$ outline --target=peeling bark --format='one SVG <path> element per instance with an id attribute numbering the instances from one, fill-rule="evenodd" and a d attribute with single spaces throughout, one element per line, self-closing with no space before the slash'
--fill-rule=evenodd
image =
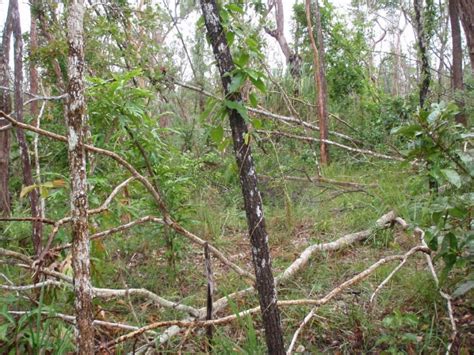
<path id="1" fill-rule="evenodd" d="M 18 4 L 18 0 L 10 0 L 12 23 L 12 27 L 14 39 L 14 85 L 15 89 L 14 96 L 14 105 L 16 118 L 20 122 L 24 122 L 23 113 L 23 108 L 24 104 L 23 99 L 23 44 Z M 25 134 L 23 129 L 16 129 L 16 134 L 19 146 L 23 172 L 23 184 L 26 186 L 32 186 L 34 183 L 28 145 Z M 38 255 L 41 251 L 42 235 L 43 227 L 41 221 L 35 221 L 32 225 L 32 241 L 35 254 Z M 39 200 L 39 189 L 35 188 L 29 194 L 29 198 L 32 217 L 37 218 L 41 218 L 41 214 Z"/>
<path id="2" fill-rule="evenodd" d="M 69 49 L 68 60 L 68 96 L 66 108 L 66 121 L 68 136 L 68 153 L 71 181 L 71 192 L 72 246 L 72 264 L 74 275 L 74 283 L 76 322 L 76 342 L 77 352 L 81 354 L 94 354 L 94 336 L 92 302 L 93 295 L 90 279 L 90 258 L 88 224 L 88 206 L 86 164 L 86 151 L 84 145 L 87 135 L 84 73 L 85 69 L 84 56 L 83 31 L 84 5 L 82 0 L 75 0 L 69 5 L 67 23 L 67 37 Z"/>
<path id="3" fill-rule="evenodd" d="M 305 6 L 308 31 L 312 48 L 314 53 L 313 55 L 314 67 L 313 69 L 315 82 L 317 91 L 317 103 L 320 134 L 320 154 L 321 164 L 325 165 L 329 164 L 329 150 L 325 141 L 328 139 L 328 121 L 327 98 L 327 86 L 324 65 L 324 50 L 321 25 L 318 2 L 315 0 L 313 2 L 314 15 L 316 19 L 316 24 L 318 36 L 318 42 L 317 45 L 313 33 L 313 29 L 311 19 L 311 6 L 312 8 L 311 0 L 306 0 Z"/>
<path id="4" fill-rule="evenodd" d="M 234 150 L 239 171 L 241 185 L 244 201 L 250 239 L 252 248 L 252 255 L 260 306 L 265 330 L 266 343 L 270 354 L 284 354 L 284 346 L 279 312 L 277 304 L 277 295 L 272 272 L 268 241 L 268 235 L 266 231 L 261 195 L 257 187 L 257 178 L 249 144 L 245 141 L 244 136 L 248 133 L 246 123 L 240 114 L 235 110 L 228 110 L 234 146 Z M 241 93 L 229 93 L 228 89 L 232 80 L 231 75 L 235 67 L 220 19 L 216 0 L 201 0 L 201 5 L 207 30 L 219 70 L 225 95 L 230 100 L 237 102 L 242 102 Z"/>

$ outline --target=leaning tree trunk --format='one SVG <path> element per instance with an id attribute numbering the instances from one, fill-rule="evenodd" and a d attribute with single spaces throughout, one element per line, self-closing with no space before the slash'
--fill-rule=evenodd
<path id="1" fill-rule="evenodd" d="M 305 6 L 308 31 L 313 52 L 313 67 L 314 76 L 317 92 L 317 104 L 320 133 L 320 146 L 321 164 L 325 165 L 329 164 L 329 151 L 327 143 L 325 142 L 328 138 L 328 121 L 327 98 L 327 86 L 324 65 L 324 50 L 322 34 L 322 30 L 318 5 L 317 0 L 314 1 L 314 15 L 316 19 L 317 32 L 318 36 L 318 43 L 317 45 L 314 37 L 311 16 L 311 0 L 306 0 Z"/>
<path id="2" fill-rule="evenodd" d="M 71 202 L 72 232 L 72 264 L 74 276 L 75 309 L 76 313 L 76 344 L 78 352 L 82 354 L 94 354 L 94 336 L 92 302 L 93 295 L 90 279 L 90 258 L 88 224 L 88 207 L 86 167 L 86 152 L 84 146 L 87 135 L 84 73 L 85 68 L 84 57 L 83 30 L 84 7 L 83 0 L 74 0 L 70 3 L 67 21 L 67 37 L 69 49 L 68 60 L 68 97 L 66 107 L 66 122 L 68 134 L 68 154 L 70 170 L 71 188 L 70 198 Z"/>
<path id="3" fill-rule="evenodd" d="M 270 354 L 284 354 L 284 346 L 279 311 L 277 305 L 277 294 L 271 267 L 271 263 L 262 202 L 260 193 L 257 187 L 257 178 L 250 146 L 243 137 L 247 134 L 247 126 L 242 116 L 235 110 L 228 110 L 236 159 L 239 172 L 247 219 L 249 234 L 252 247 L 252 255 L 256 278 L 256 286 L 259 296 L 259 300 L 263 321 L 267 346 Z M 242 98 L 240 93 L 230 93 L 229 88 L 232 79 L 231 74 L 235 67 L 220 19 L 216 0 L 201 0 L 201 5 L 208 34 L 218 66 L 226 98 L 241 104 Z"/>
<path id="4" fill-rule="evenodd" d="M 472 73 L 474 75 L 474 0 L 459 0 L 459 13 L 460 17 L 466 37 L 466 41 L 469 53 L 471 65 Z"/>
<path id="5" fill-rule="evenodd" d="M 10 145 L 10 128 L 11 126 L 7 120 L 3 118 L 0 118 L 0 216 L 9 216 L 11 211 L 9 189 L 9 167 Z M 11 18 L 11 11 L 8 11 L 7 16 L 3 30 L 2 42 L 0 48 L 0 86 L 8 88 L 9 86 L 9 65 L 8 65 L 10 49 L 10 41 L 12 29 Z M 10 94 L 7 89 L 0 89 L 0 110 L 9 114 L 11 111 L 11 105 Z"/>
<path id="6" fill-rule="evenodd" d="M 458 0 L 449 0 L 449 13 L 451 26 L 452 40 L 452 88 L 455 95 L 456 102 L 462 111 L 464 104 L 462 99 L 459 95 L 462 90 L 463 92 L 463 81 L 462 58 L 461 32 L 460 27 L 458 9 Z M 467 117 L 461 112 L 456 115 L 456 122 L 463 124 L 465 127 L 467 124 Z"/>
<path id="7" fill-rule="evenodd" d="M 417 43 L 419 56 L 421 63 L 421 80 L 419 92 L 419 103 L 421 108 L 425 107 L 425 103 L 429 88 L 431 77 L 429 66 L 429 60 L 427 50 L 427 35 L 423 23 L 423 0 L 414 0 L 415 20 L 416 31 L 417 37 Z"/>
<path id="8" fill-rule="evenodd" d="M 15 89 L 14 98 L 15 118 L 20 122 L 24 122 L 23 113 L 23 57 L 23 45 L 18 4 L 18 0 L 10 0 L 12 21 L 14 39 L 14 83 Z M 39 199 L 40 196 L 38 188 L 34 188 L 29 194 L 32 217 L 38 219 L 32 223 L 32 240 L 35 254 L 39 255 L 41 251 L 42 235 L 43 228 L 42 223 L 39 219 L 41 218 L 41 213 Z M 24 130 L 16 128 L 17 139 L 20 149 L 20 153 L 23 171 L 23 183 L 26 187 L 34 185 L 33 175 L 28 146 Z"/>

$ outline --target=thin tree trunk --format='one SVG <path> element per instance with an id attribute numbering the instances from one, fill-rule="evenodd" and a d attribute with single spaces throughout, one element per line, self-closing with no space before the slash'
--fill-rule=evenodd
<path id="1" fill-rule="evenodd" d="M 429 60 L 427 50 L 427 38 L 426 33 L 423 22 L 423 0 L 414 0 L 415 20 L 416 31 L 417 35 L 417 39 L 418 51 L 421 63 L 421 68 L 420 72 L 421 76 L 421 80 L 419 92 L 419 103 L 421 108 L 424 108 L 426 99 L 429 89 L 431 77 L 429 66 Z"/>
<path id="2" fill-rule="evenodd" d="M 228 110 L 237 164 L 239 172 L 247 219 L 249 233 L 252 249 L 252 255 L 256 278 L 256 287 L 258 291 L 260 307 L 261 308 L 267 346 L 269 354 L 285 354 L 279 311 L 277 305 L 277 295 L 271 267 L 271 262 L 268 243 L 268 235 L 266 229 L 261 196 L 257 186 L 257 178 L 251 152 L 251 148 L 244 138 L 248 134 L 246 122 L 236 110 Z M 228 100 L 241 103 L 242 99 L 240 93 L 229 93 L 228 89 L 232 79 L 231 74 L 235 67 L 220 19 L 216 0 L 201 0 L 201 5 L 207 30 L 219 70 L 225 94 Z"/>
<path id="3" fill-rule="evenodd" d="M 37 52 L 38 48 L 36 17 L 34 9 L 35 3 L 36 5 L 36 0 L 31 0 L 30 17 L 30 27 L 29 56 L 30 54 L 29 68 L 30 78 L 29 76 L 30 84 L 30 93 L 34 94 L 38 94 L 38 73 L 35 61 L 31 57 Z M 38 115 L 38 101 L 33 101 L 30 105 L 32 118 Z"/>
<path id="4" fill-rule="evenodd" d="M 10 134 L 9 123 L 5 118 L 0 118 L 0 216 L 9 216 L 11 211 L 9 188 L 9 169 L 10 147 Z M 9 88 L 9 64 L 10 43 L 12 28 L 11 14 L 10 5 L 5 22 L 0 50 L 0 85 Z M 11 100 L 9 91 L 7 90 L 0 89 L 0 110 L 10 114 L 11 111 Z"/>
<path id="5" fill-rule="evenodd" d="M 451 25 L 452 41 L 452 88 L 456 98 L 456 102 L 462 111 L 464 104 L 462 98 L 458 95 L 463 89 L 463 81 L 462 58 L 461 32 L 459 20 L 458 5 L 458 0 L 449 0 L 449 13 Z M 460 123 L 466 126 L 467 124 L 467 118 L 461 111 L 456 117 L 456 122 Z"/>
<path id="6" fill-rule="evenodd" d="M 88 224 L 88 204 L 86 166 L 86 152 L 84 146 L 87 135 L 86 114 L 84 74 L 85 69 L 84 60 L 83 29 L 84 5 L 82 0 L 74 0 L 70 3 L 67 21 L 67 37 L 69 49 L 68 60 L 68 96 L 66 108 L 66 120 L 68 135 L 68 153 L 70 169 L 71 189 L 70 197 L 71 201 L 72 233 L 72 264 L 74 275 L 74 283 L 76 322 L 76 346 L 79 354 L 94 354 L 94 336 L 92 302 L 93 295 L 90 279 L 90 258 Z"/>
<path id="7" fill-rule="evenodd" d="M 459 0 L 459 13 L 465 34 L 470 58 L 472 72 L 474 76 L 474 0 Z"/>
<path id="8" fill-rule="evenodd" d="M 300 77 L 301 73 L 301 57 L 293 51 L 291 49 L 288 43 L 284 34 L 284 12 L 282 0 L 272 0 L 270 5 L 275 7 L 276 28 L 272 30 L 265 26 L 265 30 L 268 34 L 276 39 L 285 57 L 286 62 L 289 67 L 291 76 L 296 79 Z"/>
<path id="9" fill-rule="evenodd" d="M 314 13 L 316 20 L 318 39 L 318 45 L 316 43 L 313 32 L 313 28 L 311 18 L 311 0 L 306 0 L 305 6 L 308 29 L 313 54 L 314 68 L 313 67 L 315 81 L 317 92 L 317 104 L 321 143 L 320 145 L 321 165 L 329 165 L 329 150 L 327 145 L 324 141 L 328 139 L 328 121 L 327 98 L 327 86 L 324 65 L 324 50 L 322 32 L 318 3 L 317 0 L 313 1 Z"/>
<path id="10" fill-rule="evenodd" d="M 18 121 L 24 122 L 23 113 L 23 45 L 18 4 L 18 0 L 10 0 L 13 31 L 14 39 L 14 80 L 15 88 L 14 99 L 15 114 Z M 43 227 L 41 221 L 39 220 L 41 216 L 39 200 L 39 189 L 35 188 L 29 193 L 29 197 L 32 217 L 38 218 L 38 220 L 32 223 L 32 241 L 35 254 L 39 255 L 41 251 L 42 235 Z M 28 146 L 25 134 L 22 129 L 16 129 L 17 140 L 19 145 L 23 171 L 23 184 L 26 186 L 32 186 L 34 183 Z"/>

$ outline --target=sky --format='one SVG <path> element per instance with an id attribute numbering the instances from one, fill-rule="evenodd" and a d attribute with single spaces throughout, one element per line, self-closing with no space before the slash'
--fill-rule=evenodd
<path id="1" fill-rule="evenodd" d="M 267 54 L 269 63 L 271 67 L 279 67 L 285 63 L 285 59 L 275 40 L 267 35 L 265 35 L 267 43 Z M 295 2 L 302 2 L 305 0 L 283 0 L 285 20 L 285 36 L 290 43 L 292 39 L 291 32 L 291 26 L 292 8 Z M 28 32 L 30 24 L 30 12 L 29 5 L 27 0 L 19 0 L 20 14 L 22 32 Z M 194 31 L 197 18 L 190 17 L 187 21 L 182 21 L 179 25 L 187 43 L 191 43 L 194 37 Z M 337 12 L 341 15 L 346 15 L 350 13 L 350 0 L 332 0 L 331 2 L 334 6 Z M 2 28 L 5 21 L 8 5 L 8 0 L 0 0 L 0 28 Z M 413 41 L 413 33 L 408 30 L 406 30 L 402 39 L 402 47 L 405 52 L 408 47 Z M 167 39 L 168 44 L 172 43 L 176 46 L 181 46 L 175 31 L 172 31 Z M 382 41 L 378 49 L 388 51 L 387 41 Z M 187 65 L 182 56 L 176 55 L 176 61 L 182 61 L 182 64 Z M 171 6 L 174 6 L 174 0 L 168 0 Z M 164 0 L 157 0 L 156 2 L 160 3 Z M 137 0 L 129 0 L 134 3 Z"/>

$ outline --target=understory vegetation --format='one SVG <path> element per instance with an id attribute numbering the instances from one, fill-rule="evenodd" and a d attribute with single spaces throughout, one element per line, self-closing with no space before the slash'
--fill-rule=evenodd
<path id="1" fill-rule="evenodd" d="M 295 1 L 285 26 L 291 26 L 291 54 L 299 57 L 300 65 L 296 76 L 292 62 L 274 64 L 278 34 L 273 13 L 282 1 L 218 1 L 220 21 L 234 64 L 230 84 L 221 88 L 226 76 L 217 70 L 219 56 L 214 56 L 199 1 L 128 2 L 116 1 L 84 5 L 84 91 L 86 110 L 78 144 L 64 118 L 71 110 L 71 42 L 64 27 L 76 2 L 31 1 L 31 14 L 36 30 L 13 36 L 15 45 L 24 41 L 25 51 L 10 66 L 8 30 L 12 15 L 6 18 L 1 56 L 0 142 L 10 134 L 9 150 L 2 154 L 7 182 L 8 209 L 0 210 L 0 353 L 62 354 L 80 351 L 75 333 L 78 294 L 72 242 L 76 239 L 74 185 L 79 177 L 71 174 L 71 158 L 74 146 L 87 150 L 85 222 L 89 248 L 94 344 L 96 353 L 175 353 L 258 354 L 267 352 L 264 321 L 258 309 L 261 289 L 237 292 L 257 285 L 259 274 L 249 223 L 248 201 L 240 185 L 245 183 L 233 149 L 234 113 L 246 122 L 242 146 L 249 147 L 263 207 L 264 218 L 285 348 L 297 353 L 468 354 L 474 349 L 473 287 L 474 132 L 471 127 L 474 108 L 474 83 L 466 39 L 462 37 L 463 90 L 452 89 L 452 77 L 448 2 L 421 1 L 431 76 L 424 104 L 419 101 L 424 72 L 416 39 L 400 48 L 402 24 L 415 28 L 416 5 L 409 1 L 352 2 L 351 12 L 339 12 L 337 1 L 311 2 L 309 15 L 303 1 Z M 315 55 L 325 69 L 328 136 L 322 136 L 321 119 Z M 25 183 L 25 160 L 17 131 L 25 132 L 33 184 Z M 306 16 L 313 18 L 314 33 L 320 54 L 313 53 Z M 301 264 L 297 264 L 307 248 L 316 245 L 323 246 Z M 35 221 L 42 221 L 40 244 L 34 243 Z M 30 72 L 22 82 L 10 80 L 17 70 Z M 36 191 L 41 213 L 32 213 L 32 196 Z M 328 143 L 329 161 L 325 164 L 320 143 Z M 385 46 L 378 48 L 378 26 L 382 26 Z M 37 79 L 36 92 L 29 85 Z M 41 74 L 35 80 L 31 68 Z M 21 118 L 18 104 L 25 109 Z"/>

